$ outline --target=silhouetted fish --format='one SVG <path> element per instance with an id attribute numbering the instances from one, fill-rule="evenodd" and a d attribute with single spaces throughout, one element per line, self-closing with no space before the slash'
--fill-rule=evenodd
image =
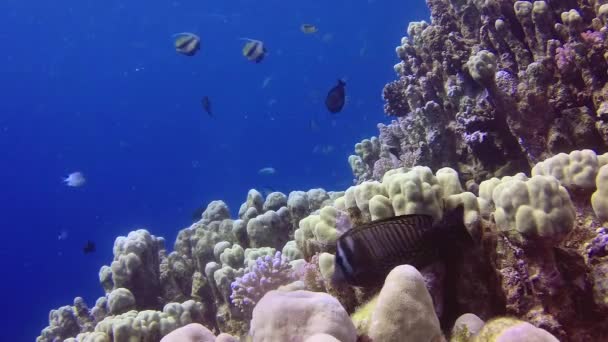
<path id="1" fill-rule="evenodd" d="M 436 225 L 432 225 L 432 217 L 427 215 L 405 215 L 374 221 L 352 229 L 343 234 L 338 240 L 336 245 L 335 270 L 332 279 L 333 284 L 338 285 L 345 282 L 354 286 L 370 287 L 381 284 L 392 269 L 398 265 L 409 264 L 419 269 L 443 258 L 448 255 L 451 249 L 458 248 L 458 241 L 472 241 L 463 223 L 464 207 L 460 206 L 449 213 L 445 214 L 443 220 Z"/>
<path id="2" fill-rule="evenodd" d="M 203 108 L 208 115 L 213 117 L 211 104 L 210 100 L 208 96 L 204 96 L 201 102 Z"/>
<path id="3" fill-rule="evenodd" d="M 195 34 L 187 32 L 179 33 L 174 35 L 175 39 L 175 48 L 178 53 L 188 56 L 193 56 L 197 53 L 200 48 L 200 38 Z"/>
<path id="4" fill-rule="evenodd" d="M 325 102 L 327 109 L 332 113 L 337 113 L 341 111 L 344 105 L 345 101 L 345 82 L 341 80 L 338 80 L 338 84 L 331 89 L 328 93 Z"/>
<path id="5" fill-rule="evenodd" d="M 83 248 L 84 255 L 85 254 L 87 254 L 92 253 L 96 251 L 95 243 L 93 241 L 89 240 L 88 240 L 86 244 Z"/>

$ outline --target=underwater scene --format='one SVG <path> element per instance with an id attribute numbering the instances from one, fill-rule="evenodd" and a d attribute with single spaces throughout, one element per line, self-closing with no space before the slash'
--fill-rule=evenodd
<path id="1" fill-rule="evenodd" d="M 39 2 L 4 0 L 0 4 L 0 91 L 0 208 L 3 243 L 0 247 L 2 322 L 0 341 L 161 342 L 496 342 L 608 341 L 608 0 L 435 0 L 235 1 L 222 3 L 187 0 L 151 1 L 134 0 Z"/>

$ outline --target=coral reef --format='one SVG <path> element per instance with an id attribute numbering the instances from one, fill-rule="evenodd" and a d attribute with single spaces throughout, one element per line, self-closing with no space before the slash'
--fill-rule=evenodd
<path id="1" fill-rule="evenodd" d="M 608 183 L 608 131 L 608 4 L 598 1 L 428 0 L 433 22 L 412 22 L 396 53 L 402 61 L 394 67 L 400 78 L 384 87 L 385 111 L 396 118 L 389 124 L 379 124 L 379 136 L 361 141 L 348 161 L 358 183 L 339 193 L 320 189 L 263 195 L 252 188 L 234 218 L 224 201 L 212 201 L 197 222 L 179 232 L 171 253 L 164 248 L 164 240 L 141 228 L 115 240 L 112 264 L 102 267 L 98 276 L 105 293 L 90 310 L 82 298 L 49 313 L 49 326 L 43 329 L 37 341 L 165 341 L 186 340 L 233 341 L 246 335 L 254 341 L 438 341 L 448 338 L 454 341 L 608 341 Z M 334 270 L 336 242 L 343 233 L 369 221 L 411 214 L 429 215 L 438 224 L 458 205 L 464 208 L 462 222 L 472 239 L 466 246 L 447 238 L 439 247 L 456 253 L 418 271 L 408 264 L 394 267 L 381 288 L 333 287 L 330 280 Z"/>
<path id="2" fill-rule="evenodd" d="M 337 299 L 326 293 L 300 290 L 292 291 L 284 291 L 278 290 L 268 292 L 254 309 L 253 314 L 250 333 L 255 341 L 303 341 L 307 338 L 319 333 L 330 335 L 342 342 L 355 342 L 357 338 L 357 332 L 348 314 Z"/>
<path id="3" fill-rule="evenodd" d="M 606 152 L 608 145 L 608 63 L 605 56 L 608 51 L 608 30 L 606 26 L 606 7 L 603 2 L 578 0 L 568 1 L 474 1 L 426 0 L 431 12 L 431 22 L 411 22 L 396 52 L 401 61 L 394 68 L 400 78 L 384 87 L 385 113 L 398 117 L 389 124 L 378 124 L 379 135 L 355 145 L 355 153 L 348 159 L 358 184 L 366 180 L 379 180 L 388 169 L 403 166 L 425 165 L 435 169 L 448 165 L 455 167 L 465 182 L 471 180 L 478 182 L 493 176 L 500 177 L 526 170 L 532 165 L 554 154 L 575 149 L 591 149 L 599 153 Z"/>
<path id="4" fill-rule="evenodd" d="M 327 192 L 322 189 L 313 189 L 307 192 L 297 191 L 287 195 L 276 192 L 268 195 L 266 199 L 256 190 L 252 188 L 240 210 L 238 219 L 231 219 L 229 207 L 222 201 L 213 201 L 209 203 L 200 220 L 179 232 L 172 252 L 168 253 L 164 246 L 164 239 L 157 237 L 142 229 L 131 232 L 125 237 L 117 237 L 114 246 L 114 259 L 111 264 L 100 269 L 99 280 L 107 295 L 98 299 L 94 308 L 89 310 L 82 298 L 76 298 L 74 306 L 66 306 L 50 312 L 49 326 L 42 331 L 39 341 L 50 341 L 72 337 L 82 333 L 111 335 L 111 327 L 99 332 L 100 325 L 111 326 L 114 318 L 152 325 L 150 316 L 162 318 L 163 307 L 172 303 L 196 302 L 200 307 L 193 322 L 200 323 L 216 332 L 229 331 L 241 334 L 246 331 L 248 324 L 247 314 L 242 312 L 237 300 L 231 301 L 232 288 L 231 284 L 252 270 L 273 284 L 251 298 L 258 300 L 267 291 L 292 280 L 292 264 L 304 263 L 303 254 L 292 239 L 296 228 L 291 224 L 332 202 L 340 193 Z M 184 319 L 183 324 L 172 325 L 172 329 L 162 329 L 150 332 L 151 340 L 158 339 L 176 327 L 192 322 Z M 275 286 L 273 280 L 275 270 L 281 275 L 286 274 Z M 269 279 L 263 273 L 267 271 L 271 273 Z M 136 315 L 148 312 L 142 318 Z M 280 255 L 282 248 L 285 256 Z"/>
<path id="5" fill-rule="evenodd" d="M 281 252 L 277 252 L 273 257 L 268 255 L 257 259 L 256 264 L 252 266 L 250 270 L 241 277 L 237 277 L 235 281 L 231 283 L 232 293 L 230 297 L 232 304 L 243 312 L 251 312 L 256 303 L 269 291 L 276 289 L 282 285 L 286 285 L 294 280 L 292 266 L 288 263 L 286 258 L 282 257 Z"/>
<path id="6" fill-rule="evenodd" d="M 434 173 L 427 167 L 399 168 L 386 172 L 381 181 L 367 181 L 339 193 L 297 192 L 291 206 L 287 196 L 274 195 L 272 201 L 289 207 L 263 206 L 268 202 L 251 190 L 238 220 L 231 219 L 225 203 L 213 201 L 200 220 L 178 234 L 173 253 L 167 253 L 162 244 L 163 240 L 141 229 L 116 239 L 112 265 L 102 267 L 100 282 L 107 292 L 90 311 L 80 297 L 73 304 L 50 312 L 48 327 L 42 331 L 38 341 L 68 340 L 85 341 L 158 340 L 180 327 L 193 323 L 202 324 L 216 340 L 229 340 L 249 334 L 255 341 L 293 338 L 310 341 L 371 339 L 375 341 L 438 340 L 448 335 L 456 341 L 517 340 L 522 336 L 535 336 L 541 340 L 582 341 L 607 339 L 608 334 L 608 234 L 598 201 L 604 201 L 604 162 L 608 157 L 589 150 L 582 150 L 549 158 L 534 165 L 531 178 L 523 174 L 487 179 L 478 185 L 479 196 L 463 190 L 457 170 L 443 167 Z M 382 289 L 334 288 L 329 281 L 334 271 L 335 240 L 345 231 L 370 220 L 405 214 L 426 214 L 439 222 L 447 211 L 460 204 L 464 206 L 463 222 L 475 245 L 465 246 L 441 245 L 461 251 L 448 260 L 440 260 L 419 271 L 408 265 L 397 266 L 388 276 Z M 280 245 L 272 238 L 262 238 L 266 246 L 251 247 L 245 226 L 257 217 L 282 211 L 289 215 L 277 222 L 295 238 Z M 293 212 L 301 217 L 298 227 L 291 226 Z M 267 234 L 276 234 L 276 229 L 261 229 Z"/>
<path id="7" fill-rule="evenodd" d="M 413 267 L 408 265 L 403 265 L 397 267 L 390 272 L 379 295 L 374 309 L 372 313 L 368 335 L 375 341 L 397 342 L 418 341 L 428 341 L 437 340 L 442 334 L 439 321 L 434 308 L 431 296 L 427 290 L 423 276 Z"/>

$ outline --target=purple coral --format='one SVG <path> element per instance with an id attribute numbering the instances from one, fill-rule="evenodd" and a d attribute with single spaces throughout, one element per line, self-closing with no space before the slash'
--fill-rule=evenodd
<path id="1" fill-rule="evenodd" d="M 231 284 L 232 293 L 230 297 L 233 305 L 245 313 L 250 313 L 255 305 L 268 291 L 276 289 L 280 286 L 288 284 L 294 280 L 294 276 L 292 268 L 287 258 L 283 257 L 280 252 L 277 251 L 274 257 L 268 255 L 257 259 L 255 264 L 251 268 L 243 277 L 237 277 L 235 281 Z"/>
<path id="2" fill-rule="evenodd" d="M 608 229 L 604 227 L 597 229 L 597 235 L 590 243 L 587 248 L 587 254 L 589 258 L 596 258 L 603 257 L 608 255 Z"/>
<path id="3" fill-rule="evenodd" d="M 470 134 L 465 132 L 464 135 L 464 141 L 465 141 L 470 144 L 481 143 L 483 142 L 487 135 L 487 132 L 482 132 L 478 130 Z"/>
<path id="4" fill-rule="evenodd" d="M 305 263 L 302 267 L 297 270 L 296 275 L 305 285 L 308 290 L 317 292 L 322 291 L 326 291 L 324 280 L 320 272 L 318 253 L 313 255 L 310 261 Z"/>
<path id="5" fill-rule="evenodd" d="M 604 35 L 602 32 L 598 31 L 587 31 L 582 33 L 581 32 L 581 37 L 584 42 L 592 47 L 595 46 L 601 47 L 604 41 Z"/>
<path id="6" fill-rule="evenodd" d="M 338 209 L 336 219 L 336 229 L 341 235 L 352 228 L 352 224 L 349 214 Z"/>
<path id="7" fill-rule="evenodd" d="M 556 54 L 555 58 L 557 67 L 561 72 L 566 73 L 570 71 L 575 67 L 576 57 L 576 53 L 574 49 L 570 43 L 566 43 L 561 47 L 556 48 Z"/>

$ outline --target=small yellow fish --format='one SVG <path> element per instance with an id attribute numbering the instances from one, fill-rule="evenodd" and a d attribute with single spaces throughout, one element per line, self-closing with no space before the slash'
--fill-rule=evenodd
<path id="1" fill-rule="evenodd" d="M 316 26 L 312 24 L 302 24 L 300 27 L 301 31 L 304 33 L 309 34 L 316 33 L 318 30 Z"/>

